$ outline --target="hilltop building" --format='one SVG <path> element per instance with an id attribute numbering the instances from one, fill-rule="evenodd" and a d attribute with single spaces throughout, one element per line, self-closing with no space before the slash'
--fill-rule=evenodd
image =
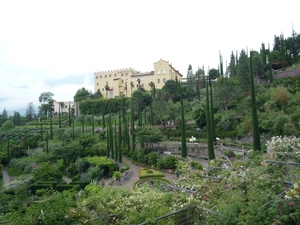
<path id="1" fill-rule="evenodd" d="M 69 101 L 65 101 L 59 102 L 55 100 L 54 99 L 53 106 L 54 112 L 53 110 L 54 115 L 58 115 L 59 111 L 61 113 L 69 113 L 69 106 L 71 110 L 71 112 L 74 112 L 74 115 L 79 115 L 80 113 L 79 107 L 79 103 L 77 102 Z"/>
<path id="2" fill-rule="evenodd" d="M 121 69 L 99 72 L 94 72 L 94 92 L 100 91 L 104 98 L 113 98 L 117 96 L 123 96 L 130 97 L 133 92 L 139 88 L 139 85 L 147 91 L 151 90 L 150 84 L 152 81 L 157 89 L 161 89 L 164 85 L 167 80 L 175 80 L 177 79 L 180 83 L 182 80 L 182 74 L 177 70 L 167 61 L 160 59 L 159 61 L 154 63 L 154 70 L 149 72 L 145 72 L 141 73 L 131 68 Z"/>

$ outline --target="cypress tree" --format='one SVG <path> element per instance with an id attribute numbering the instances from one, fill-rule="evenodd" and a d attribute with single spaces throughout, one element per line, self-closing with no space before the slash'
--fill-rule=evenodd
<path id="1" fill-rule="evenodd" d="M 48 154 L 49 153 L 48 146 L 48 138 L 49 140 L 48 133 L 48 129 L 46 132 L 46 153 Z"/>
<path id="2" fill-rule="evenodd" d="M 111 157 L 110 156 L 110 146 L 109 133 L 109 129 L 107 125 L 106 129 L 107 143 L 107 158 Z"/>
<path id="3" fill-rule="evenodd" d="M 121 139 L 122 135 L 121 134 L 122 131 L 121 126 L 121 111 L 119 115 L 119 120 L 118 133 L 118 137 L 119 141 L 118 146 L 118 152 L 119 150 L 118 155 L 118 162 L 121 163 L 122 161 L 122 154 Z M 124 135 L 124 139 L 125 141 L 125 137 Z"/>
<path id="4" fill-rule="evenodd" d="M 59 106 L 59 115 L 58 113 L 59 117 L 59 128 L 61 128 L 61 116 L 60 107 L 60 103 Z"/>
<path id="5" fill-rule="evenodd" d="M 219 51 L 220 65 L 220 74 L 223 75 L 223 61 L 222 56 L 220 52 L 220 49 Z"/>
<path id="6" fill-rule="evenodd" d="M 50 139 L 52 140 L 53 139 L 53 135 L 52 122 L 52 115 L 50 115 Z M 51 114 L 52 114 L 52 113 L 51 112 Z"/>
<path id="7" fill-rule="evenodd" d="M 269 47 L 268 59 L 269 63 L 269 71 L 270 77 L 269 75 L 270 83 L 273 83 L 273 79 L 272 68 L 272 59 L 270 55 L 270 45 Z"/>
<path id="8" fill-rule="evenodd" d="M 128 122 L 127 121 L 130 119 L 126 118 L 126 134 L 125 136 L 127 140 L 126 143 L 127 141 L 127 153 L 130 153 L 130 138 L 129 133 Z"/>
<path id="9" fill-rule="evenodd" d="M 135 149 L 135 135 L 134 120 L 134 116 L 133 103 L 133 99 L 131 99 L 131 127 L 132 143 L 132 150 L 134 153 Z"/>
<path id="10" fill-rule="evenodd" d="M 114 137 L 115 143 L 114 149 L 115 153 L 115 162 L 117 162 L 118 158 L 118 145 L 119 147 L 118 143 L 118 139 L 117 141 L 118 137 L 117 130 L 116 119 L 115 122 L 114 131 L 114 135 L 115 139 Z M 119 142 L 120 144 L 120 139 Z"/>
<path id="11" fill-rule="evenodd" d="M 252 57 L 253 53 L 251 50 L 250 55 L 250 82 L 251 100 L 252 117 L 253 133 L 253 149 L 256 150 L 261 150 L 261 145 L 259 129 L 258 122 L 256 106 L 255 92 L 254 83 L 253 73 L 252 62 Z"/>
<path id="12" fill-rule="evenodd" d="M 43 130 L 42 121 L 42 117 L 40 117 L 40 134 L 41 138 L 40 141 L 43 141 Z"/>
<path id="13" fill-rule="evenodd" d="M 112 121 L 111 112 L 109 115 L 109 122 L 108 127 L 109 125 L 110 139 L 110 146 L 111 154 L 111 158 L 114 159 L 114 146 L 113 141 L 114 143 L 113 136 Z"/>
<path id="14" fill-rule="evenodd" d="M 81 126 L 82 124 L 82 134 L 84 134 L 84 115 L 82 115 Z"/>
<path id="15" fill-rule="evenodd" d="M 72 129 L 72 134 L 73 142 L 75 140 L 75 136 L 74 127 L 75 120 L 73 118 Z"/>
<path id="16" fill-rule="evenodd" d="M 208 84 L 208 80 L 206 83 L 206 123 L 208 138 L 208 155 L 209 161 L 213 159 L 215 159 L 214 149 L 213 142 L 212 132 L 211 125 L 210 111 L 209 104 L 209 99 Z"/>
<path id="17" fill-rule="evenodd" d="M 92 133 L 94 136 L 94 115 L 92 113 Z"/>
<path id="18" fill-rule="evenodd" d="M 69 103 L 68 114 L 69 116 L 68 121 L 69 123 L 69 127 L 71 127 L 71 114 L 70 101 Z"/>
<path id="19" fill-rule="evenodd" d="M 147 117 L 146 110 L 146 106 L 144 109 L 144 124 L 148 123 L 147 122 Z"/>
<path id="20" fill-rule="evenodd" d="M 185 124 L 184 109 L 183 103 L 182 88 L 182 87 L 180 83 L 179 82 L 180 90 L 180 94 L 181 110 L 181 124 L 182 132 L 181 137 L 182 135 L 181 144 L 182 150 L 181 154 L 182 158 L 186 158 L 187 156 L 186 138 L 185 128 Z"/>
<path id="21" fill-rule="evenodd" d="M 102 108 L 102 116 L 103 124 L 103 128 L 105 128 L 106 127 L 105 122 L 105 115 L 104 106 L 102 105 L 104 105 L 103 101 L 101 106 Z"/>
<path id="22" fill-rule="evenodd" d="M 210 94 L 210 105 L 211 111 L 210 109 L 211 115 L 211 122 L 212 138 L 213 142 L 216 142 L 216 138 L 215 127 L 214 120 L 213 101 L 212 87 L 212 83 L 209 77 Z"/>

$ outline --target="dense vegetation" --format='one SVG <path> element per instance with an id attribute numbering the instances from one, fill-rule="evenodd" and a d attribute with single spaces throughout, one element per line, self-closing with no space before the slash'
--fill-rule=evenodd
<path id="1" fill-rule="evenodd" d="M 160 91 L 152 83 L 150 93 L 140 87 L 133 94 L 132 98 L 103 99 L 101 93 L 93 94 L 83 88 L 77 91 L 73 99 L 80 102 L 81 115 L 75 116 L 71 109 L 67 114 L 52 113 L 53 94 L 49 92 L 42 93 L 39 99 L 42 104 L 37 114 L 30 102 L 24 118 L 16 112 L 9 118 L 5 109 L 1 115 L 0 152 L 0 164 L 10 176 L 16 178 L 0 192 L 0 220 L 11 220 L 13 224 L 134 224 L 145 222 L 155 222 L 155 218 L 186 207 L 197 209 L 197 221 L 201 224 L 299 224 L 299 181 L 299 146 L 300 142 L 298 138 L 300 130 L 300 95 L 298 84 L 300 80 L 298 62 L 300 36 L 293 32 L 293 36 L 287 39 L 275 36 L 273 49 L 266 49 L 263 43 L 260 52 L 252 51 L 249 58 L 245 49 L 235 56 L 232 52 L 230 63 L 224 74 L 221 54 L 219 70 L 212 68 L 205 77 L 204 69 L 199 68 L 194 74 L 191 64 L 188 68 L 186 85 L 181 84 L 176 80 L 167 81 Z M 110 178 L 120 181 L 126 166 L 122 161 L 123 156 L 146 168 L 141 171 L 140 177 L 162 177 L 161 173 L 151 169 L 174 172 L 178 178 L 176 182 L 172 183 L 174 191 L 169 191 L 167 187 L 156 189 L 146 185 L 136 191 L 102 185 L 94 185 L 97 181 Z M 234 143 L 244 147 L 251 146 L 252 150 L 239 154 L 233 150 L 217 151 L 217 137 L 221 139 L 221 144 Z M 187 157 L 199 158 L 203 144 L 208 165 L 204 170 L 202 165 L 194 161 L 187 161 Z M 173 151 L 171 155 L 161 157 L 166 151 L 169 155 L 170 141 L 176 141 L 178 151 Z M 259 135 L 265 154 L 251 140 L 254 135 Z M 202 142 L 189 149 L 185 144 L 191 137 L 196 137 L 196 142 Z M 174 218 L 168 218 L 161 224 L 173 224 Z M 67 182 L 66 177 L 72 180 Z"/>

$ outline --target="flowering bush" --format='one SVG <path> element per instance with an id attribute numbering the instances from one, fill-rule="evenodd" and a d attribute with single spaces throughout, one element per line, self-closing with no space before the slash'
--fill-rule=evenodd
<path id="1" fill-rule="evenodd" d="M 296 159 L 298 162 L 300 159 L 300 138 L 292 137 L 292 138 L 277 136 L 274 137 L 270 140 L 272 141 L 267 141 L 267 149 L 270 154 L 276 158 L 280 159 L 281 158 L 284 156 Z"/>

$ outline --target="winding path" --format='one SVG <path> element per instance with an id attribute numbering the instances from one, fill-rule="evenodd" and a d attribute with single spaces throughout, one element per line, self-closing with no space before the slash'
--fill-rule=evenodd
<path id="1" fill-rule="evenodd" d="M 129 181 L 125 184 L 121 186 L 127 188 L 129 189 L 132 189 L 133 184 L 138 180 L 139 180 L 139 172 L 141 168 L 144 168 L 141 166 L 139 166 L 133 163 L 127 159 L 123 157 L 123 161 L 128 164 L 130 172 L 131 171 L 133 171 L 133 175 Z M 173 174 L 162 172 L 165 176 L 163 177 L 168 180 L 172 181 L 176 180 L 176 176 Z"/>

